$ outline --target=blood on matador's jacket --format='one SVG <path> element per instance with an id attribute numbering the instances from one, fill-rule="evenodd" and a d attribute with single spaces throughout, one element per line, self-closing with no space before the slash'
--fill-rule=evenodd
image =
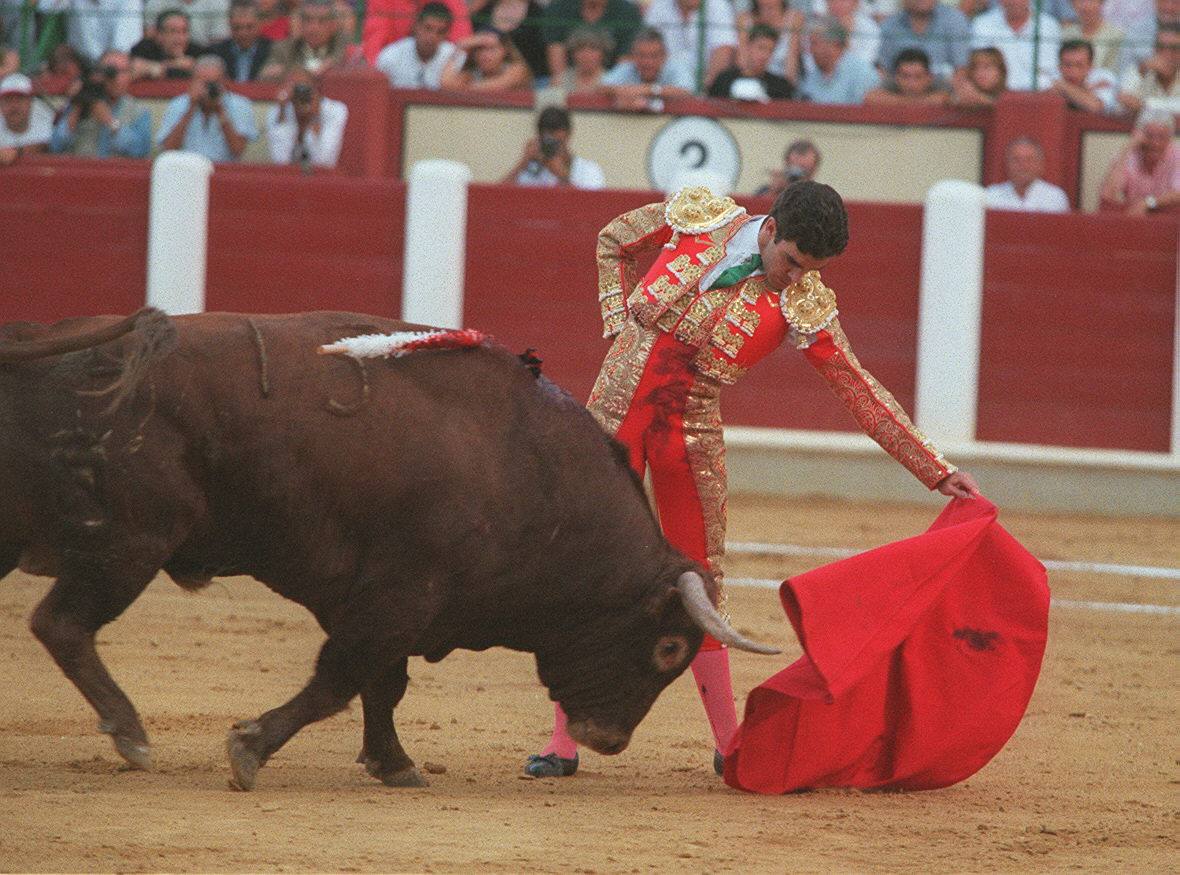
<path id="1" fill-rule="evenodd" d="M 1049 594 L 1044 566 L 998 524 L 996 507 L 984 499 L 953 499 L 925 533 L 823 567 L 786 581 L 780 589 L 783 604 L 805 653 L 799 660 L 755 688 L 747 698 L 744 719 L 726 757 L 724 778 L 731 786 L 754 792 L 775 794 L 811 788 L 848 787 L 905 790 L 936 789 L 964 780 L 989 762 L 1012 736 L 1024 714 L 1038 678 L 1047 636 Z"/>
<path id="2" fill-rule="evenodd" d="M 615 338 L 587 405 L 605 429 L 628 448 L 632 467 L 640 473 L 649 465 L 663 531 L 670 541 L 689 556 L 709 566 L 719 584 L 726 523 L 726 477 L 719 400 L 722 386 L 735 383 L 747 370 L 787 340 L 800 349 L 856 419 L 862 429 L 930 489 L 955 470 L 912 423 L 895 399 L 860 365 L 839 325 L 835 295 L 814 270 L 783 291 L 771 290 L 760 271 L 728 285 L 702 289 L 702 279 L 717 283 L 710 271 L 725 259 L 730 243 L 752 218 L 730 198 L 715 197 L 706 187 L 683 188 L 665 203 L 651 204 L 621 215 L 601 232 L 598 244 L 599 296 L 605 336 Z M 655 262 L 640 280 L 636 266 L 637 255 L 659 249 Z M 702 649 L 715 648 L 717 643 L 707 640 Z"/>

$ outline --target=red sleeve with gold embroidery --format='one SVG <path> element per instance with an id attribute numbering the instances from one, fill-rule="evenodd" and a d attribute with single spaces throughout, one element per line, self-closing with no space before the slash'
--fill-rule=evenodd
<path id="1" fill-rule="evenodd" d="M 672 232 L 665 219 L 665 204 L 655 203 L 625 213 L 613 220 L 598 234 L 597 257 L 599 280 L 599 298 L 604 328 L 604 337 L 613 336 L 621 330 L 628 317 L 626 300 L 639 281 L 636 268 L 636 255 L 642 252 L 657 249 L 671 238 Z"/>
<path id="2" fill-rule="evenodd" d="M 940 481 L 957 469 L 946 461 L 929 440 L 911 421 L 890 393 L 858 362 L 838 321 L 834 319 L 827 328 L 818 332 L 804 354 L 851 413 L 864 432 L 929 488 L 934 489 Z"/>

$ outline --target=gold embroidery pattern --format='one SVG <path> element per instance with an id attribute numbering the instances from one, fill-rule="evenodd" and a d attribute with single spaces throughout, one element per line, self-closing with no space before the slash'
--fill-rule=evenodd
<path id="1" fill-rule="evenodd" d="M 597 246 L 597 259 L 599 283 L 599 296 L 604 326 L 604 337 L 616 334 L 626 320 L 626 306 L 624 301 L 639 281 L 635 264 L 635 251 L 624 251 L 665 227 L 663 203 L 648 205 L 621 215 L 608 224 L 599 234 Z M 657 240 L 642 249 L 657 248 L 661 242 Z"/>
<path id="2" fill-rule="evenodd" d="M 833 320 L 828 328 L 838 352 L 817 369 L 863 430 L 887 452 L 918 478 L 923 484 L 932 489 L 946 476 L 958 469 L 946 461 L 925 435 L 917 429 L 893 397 L 857 360 L 837 319 Z"/>
<path id="3" fill-rule="evenodd" d="M 733 385 L 746 373 L 747 369 L 717 355 L 712 345 L 705 345 L 694 358 L 694 369 L 700 374 L 716 381 L 724 385 Z"/>
<path id="4" fill-rule="evenodd" d="M 693 347 L 700 347 L 712 331 L 723 313 L 725 304 L 732 293 L 727 288 L 722 290 L 700 293 L 676 329 L 677 338 Z"/>
<path id="5" fill-rule="evenodd" d="M 728 618 L 726 593 L 723 581 L 722 560 L 724 552 L 727 514 L 727 477 L 719 398 L 721 386 L 707 378 L 696 378 L 686 399 L 683 421 L 685 447 L 701 505 L 704 525 L 707 563 L 717 583 L 718 591 L 718 609 Z"/>
<path id="6" fill-rule="evenodd" d="M 780 299 L 780 307 L 789 324 L 799 332 L 806 334 L 813 334 L 827 327 L 838 314 L 835 293 L 823 284 L 817 271 L 807 271 L 797 282 L 784 289 Z"/>
<path id="7" fill-rule="evenodd" d="M 667 202 L 663 215 L 668 225 L 678 232 L 688 234 L 695 234 L 709 232 L 721 227 L 746 212 L 744 208 L 738 206 L 731 197 L 717 197 L 705 186 L 691 186 L 679 190 Z"/>
<path id="8" fill-rule="evenodd" d="M 616 434 L 630 406 L 652 348 L 658 335 L 654 332 L 643 328 L 633 321 L 628 321 L 616 338 L 604 361 L 587 403 L 587 408 L 605 431 L 612 435 Z"/>

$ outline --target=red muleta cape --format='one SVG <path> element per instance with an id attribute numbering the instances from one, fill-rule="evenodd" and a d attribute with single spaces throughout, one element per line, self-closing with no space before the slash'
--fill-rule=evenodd
<path id="1" fill-rule="evenodd" d="M 985 765 L 1009 739 L 1024 714 L 1039 673 L 1047 637 L 1049 593 L 1044 566 L 996 522 L 997 508 L 985 499 L 953 499 L 924 534 L 833 563 L 784 582 L 779 594 L 804 651 L 803 657 L 749 693 L 743 721 L 726 757 L 724 779 L 731 787 L 772 795 L 820 786 L 913 790 L 941 788 L 965 779 Z"/>

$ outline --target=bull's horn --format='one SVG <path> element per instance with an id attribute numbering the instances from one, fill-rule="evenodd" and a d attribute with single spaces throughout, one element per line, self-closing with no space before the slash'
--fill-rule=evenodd
<path id="1" fill-rule="evenodd" d="M 762 654 L 779 654 L 781 650 L 748 639 L 736 631 L 717 610 L 708 596 L 703 578 L 696 572 L 688 571 L 679 576 L 677 586 L 682 602 L 687 612 L 699 627 L 722 643 L 745 651 Z"/>

